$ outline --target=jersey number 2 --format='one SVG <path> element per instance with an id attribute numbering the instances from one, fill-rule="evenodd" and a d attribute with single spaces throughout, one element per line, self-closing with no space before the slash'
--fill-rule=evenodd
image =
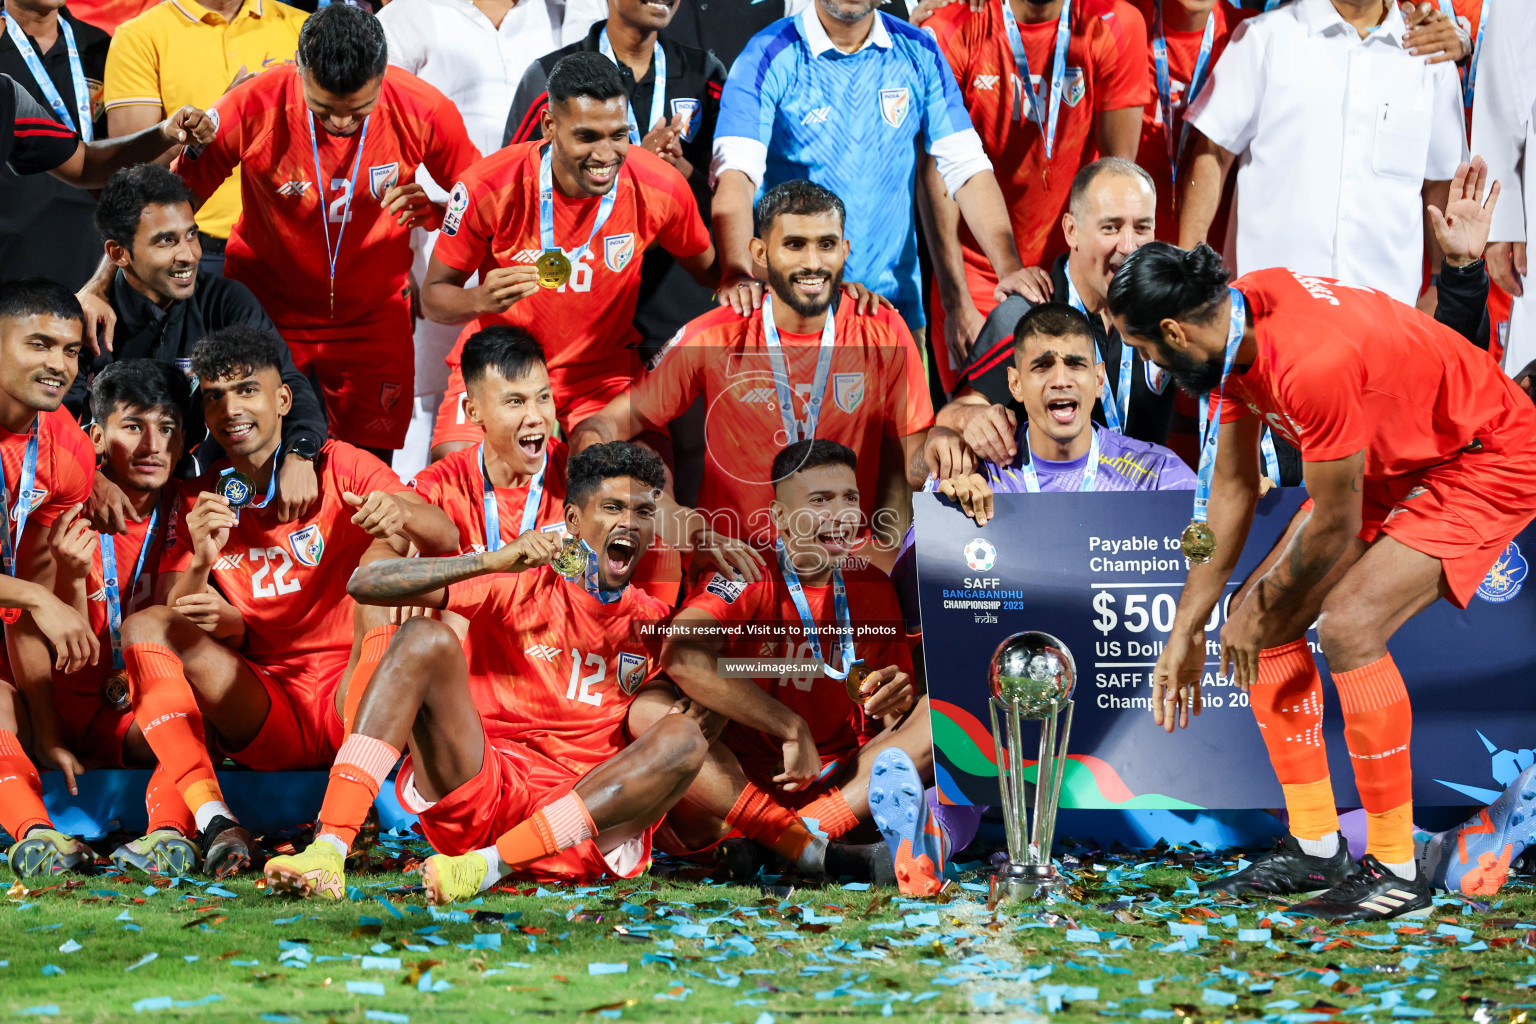
<path id="1" fill-rule="evenodd" d="M 585 665 L 591 670 L 583 678 L 580 674 L 584 659 L 578 649 L 571 649 L 572 667 L 566 699 L 577 700 L 595 706 L 600 706 L 602 693 L 591 693 L 591 687 L 602 682 L 606 674 L 606 662 L 599 655 L 590 653 L 585 656 Z"/>
<path id="2" fill-rule="evenodd" d="M 336 197 L 329 202 L 327 219 L 331 223 L 343 223 L 352 220 L 352 212 L 350 202 L 352 191 L 352 181 L 348 179 L 334 178 L 330 181 L 331 190 L 337 193 Z"/>
<path id="3" fill-rule="evenodd" d="M 290 580 L 285 577 L 293 563 L 286 550 L 280 547 L 250 548 L 249 557 L 253 565 L 260 560 L 263 564 L 255 568 L 250 578 L 253 597 L 258 598 L 271 597 L 296 592 L 302 587 L 298 580 Z M 265 582 L 270 571 L 272 583 Z"/>

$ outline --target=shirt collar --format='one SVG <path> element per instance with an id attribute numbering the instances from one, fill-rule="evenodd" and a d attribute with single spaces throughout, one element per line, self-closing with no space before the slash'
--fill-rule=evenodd
<path id="1" fill-rule="evenodd" d="M 1311 35 L 1321 34 L 1330 30 L 1346 32 L 1358 38 L 1356 29 L 1342 18 L 1330 0 L 1299 0 L 1294 5 L 1295 15 Z M 1408 30 L 1396 3 L 1389 0 L 1385 19 L 1375 30 L 1359 41 L 1363 43 L 1379 37 L 1402 48 L 1402 35 Z"/>
<path id="2" fill-rule="evenodd" d="M 121 322 L 120 330 L 125 336 L 134 333 L 150 324 L 158 325 L 163 324 L 170 310 L 164 310 L 133 288 L 127 280 L 123 270 L 119 268 L 114 277 L 112 291 L 112 304 Z M 179 304 L 173 301 L 172 308 Z"/>
<path id="3" fill-rule="evenodd" d="M 210 22 L 210 18 L 222 20 L 222 16 L 210 11 L 194 0 L 169 0 L 184 15 L 193 21 Z M 259 17 L 263 16 L 265 0 L 249 0 L 240 9 L 229 23 L 237 21 L 246 16 Z"/>
<path id="4" fill-rule="evenodd" d="M 813 57 L 818 57 L 829 51 L 846 56 L 852 55 L 841 53 L 828 35 L 817 14 L 815 3 L 798 15 L 800 32 Z M 884 22 L 884 16 L 877 10 L 868 36 L 856 53 L 872 46 L 884 50 L 892 48 L 892 41 Z"/>

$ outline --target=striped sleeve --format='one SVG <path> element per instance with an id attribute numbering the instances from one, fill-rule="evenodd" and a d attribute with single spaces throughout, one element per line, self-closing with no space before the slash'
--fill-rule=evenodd
<path id="1" fill-rule="evenodd" d="M 119 27 L 111 42 L 104 73 L 103 94 L 105 108 L 109 111 L 118 107 L 142 105 L 163 109 L 164 102 L 161 88 L 160 55 L 149 34 L 150 30 L 147 18 L 134 18 Z"/>
<path id="2" fill-rule="evenodd" d="M 21 86 L 8 76 L 0 75 L 0 87 L 10 91 L 13 112 L 12 141 L 7 163 L 18 174 L 32 174 L 50 171 L 67 162 L 74 154 L 80 143 L 78 136 L 70 127 L 61 123 L 32 98 Z"/>

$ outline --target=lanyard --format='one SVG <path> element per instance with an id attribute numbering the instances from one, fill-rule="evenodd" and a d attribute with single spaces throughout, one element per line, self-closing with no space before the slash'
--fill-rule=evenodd
<path id="1" fill-rule="evenodd" d="M 338 261 L 347 224 L 350 220 L 350 210 L 355 193 L 355 187 L 372 115 L 364 119 L 340 214 L 340 226 L 333 250 L 329 233 L 330 209 L 326 201 L 327 189 L 321 166 L 316 133 L 314 125 L 315 116 L 306 110 L 306 123 L 309 130 L 317 184 L 321 196 L 320 207 L 329 263 L 331 290 L 331 308 L 334 315 L 334 285 Z"/>
<path id="2" fill-rule="evenodd" d="M 1200 403 L 1199 420 L 1200 452 L 1192 518 L 1197 523 L 1207 522 L 1207 507 L 1211 491 L 1219 439 L 1220 419 L 1219 414 L 1214 424 L 1209 422 L 1211 401 L 1213 397 L 1219 402 L 1227 377 L 1230 373 L 1243 336 L 1246 322 L 1246 301 L 1241 292 L 1229 286 L 1230 304 L 1229 335 L 1225 351 L 1221 381 L 1213 395 L 1209 395 Z"/>
<path id="3" fill-rule="evenodd" d="M 665 86 L 667 75 L 665 52 L 658 38 L 653 47 L 653 90 L 649 126 L 642 126 L 637 124 L 632 102 L 625 101 L 630 128 L 630 143 L 639 144 L 647 131 L 665 117 Z M 599 46 L 601 54 L 617 65 L 618 61 L 609 42 L 606 26 L 600 31 Z"/>
<path id="4" fill-rule="evenodd" d="M 1091 444 L 1078 491 L 1083 492 L 1095 491 L 1100 459 L 1100 442 L 1097 428 L 1090 423 Z M 1022 445 L 1024 460 L 1019 470 L 1023 477 L 1026 493 L 1039 493 L 1041 489 L 1036 471 L 1033 465 L 1033 458 L 1028 446 L 1026 433 Z"/>
<path id="5" fill-rule="evenodd" d="M 1041 125 L 1044 135 L 1045 158 L 1048 164 L 1052 157 L 1065 76 L 1067 54 L 1070 35 L 1070 18 L 1071 0 L 1063 0 L 1056 32 L 1050 91 L 1046 114 L 1042 116 L 1041 101 L 1034 88 L 1028 62 L 1017 23 L 1008 0 L 1000 0 L 1005 26 L 1031 118 Z"/>
<path id="6" fill-rule="evenodd" d="M 503 546 L 500 528 L 499 508 L 494 487 L 491 483 L 484 456 L 484 442 L 479 445 L 479 463 L 482 475 L 484 517 L 485 521 L 485 547 L 487 551 L 496 551 Z M 545 474 L 548 466 L 548 455 L 539 469 L 530 481 L 523 508 L 519 535 L 535 527 L 541 501 Z"/>
<path id="7" fill-rule="evenodd" d="M 8 576 L 15 577 L 15 559 L 31 509 L 30 495 L 34 487 L 39 449 L 40 417 L 35 417 L 30 432 L 23 459 L 17 490 L 16 505 L 14 509 L 9 508 L 9 494 L 0 479 L 0 517 L 4 519 L 3 530 L 0 534 L 0 569 Z M 13 520 L 15 524 L 14 534 L 10 528 Z"/>
<path id="8" fill-rule="evenodd" d="M 1128 417 L 1134 354 L 1130 346 L 1121 339 L 1117 378 L 1112 389 L 1107 375 L 1101 396 L 1107 427 L 1113 431 L 1123 433 Z M 1092 321 L 1094 316 L 1088 313 L 1069 272 L 1065 273 L 1068 303 Z M 1095 353 L 1098 361 L 1103 362 L 1103 355 L 1095 338 Z"/>
<path id="9" fill-rule="evenodd" d="M 1162 13 L 1162 4 L 1159 0 L 1155 13 L 1155 32 L 1152 46 L 1160 111 L 1163 120 L 1167 150 L 1172 172 L 1171 180 L 1176 182 L 1178 170 L 1187 136 L 1187 125 L 1181 124 L 1175 142 L 1174 117 L 1171 90 L 1171 76 Z M 1185 92 L 1186 109 L 1193 102 L 1205 83 L 1205 74 L 1214 43 L 1216 11 L 1208 13 L 1195 65 Z"/>
<path id="10" fill-rule="evenodd" d="M 115 545 L 112 535 L 100 534 L 98 538 L 103 568 L 104 589 L 112 654 L 113 668 L 119 671 L 125 667 L 120 633 L 123 601 L 120 592 L 115 554 Z M 149 553 L 156 543 L 163 500 L 154 507 L 132 574 L 125 591 L 128 601 L 132 599 Z"/>
<path id="11" fill-rule="evenodd" d="M 540 236 L 542 250 L 549 251 L 558 249 L 554 239 L 552 168 L 551 160 L 552 146 L 545 146 L 541 157 L 539 182 L 540 194 Z M 591 243 L 612 213 L 618 190 L 617 180 L 607 193 L 602 196 L 597 216 L 588 239 L 580 247 L 570 250 L 559 249 L 574 264 L 588 253 Z"/>
<path id="12" fill-rule="evenodd" d="M 836 670 L 829 664 L 825 665 L 826 676 L 835 679 L 844 679 L 857 658 L 852 637 L 851 615 L 847 599 L 845 583 L 840 571 L 834 568 L 832 573 L 835 615 L 839 632 L 838 642 L 844 668 Z M 782 539 L 777 539 L 774 545 L 780 569 L 800 619 L 813 656 L 825 664 L 818 636 L 817 625 L 810 611 L 803 587 L 790 564 Z"/>
<path id="13" fill-rule="evenodd" d="M 763 296 L 762 308 L 765 342 L 771 362 L 777 399 L 786 436 L 785 445 L 808 439 L 814 438 L 831 366 L 835 339 L 835 317 L 832 308 L 828 307 L 820 340 L 813 384 L 807 403 L 805 421 L 799 421 L 794 415 L 793 394 L 787 362 L 782 350 L 779 333 L 772 314 L 773 296 L 769 292 Z"/>
<path id="14" fill-rule="evenodd" d="M 1470 107 L 1473 103 L 1475 83 L 1478 63 L 1483 49 L 1483 42 L 1484 34 L 1490 14 L 1490 4 L 1485 0 L 1480 16 L 1478 30 L 1466 75 L 1464 94 L 1464 106 Z"/>
<path id="15" fill-rule="evenodd" d="M 602 604 L 614 604 L 623 598 L 628 586 L 615 590 L 606 590 L 601 588 L 598 572 L 597 553 L 583 540 L 579 542 L 586 555 L 586 565 L 581 576 L 581 585 L 583 589 Z M 572 586 L 577 584 L 576 578 L 565 578 Z"/>
<path id="16" fill-rule="evenodd" d="M 72 89 L 75 95 L 75 116 L 71 118 L 71 113 L 42 64 L 31 41 L 13 18 L 5 18 L 7 32 L 52 111 L 62 123 L 76 129 L 84 142 L 91 143 L 93 136 L 90 93 L 85 80 L 82 64 L 72 27 L 67 19 L 59 17 L 57 23 L 59 32 L 65 42 Z"/>

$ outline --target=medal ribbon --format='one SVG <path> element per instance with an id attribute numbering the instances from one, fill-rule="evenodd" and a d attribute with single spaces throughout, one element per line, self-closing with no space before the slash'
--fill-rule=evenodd
<path id="1" fill-rule="evenodd" d="M 835 615 L 840 634 L 838 638 L 843 668 L 838 670 L 827 664 L 823 656 L 816 625 L 797 574 L 791 566 L 782 539 L 775 540 L 775 551 L 786 585 L 799 616 L 814 657 L 823 661 L 827 677 L 840 680 L 845 678 L 857 659 L 852 636 L 851 615 L 847 599 L 845 584 L 840 570 L 834 567 L 832 573 Z"/>
<path id="2" fill-rule="evenodd" d="M 1091 445 L 1078 490 L 1082 492 L 1090 492 L 1096 490 L 1096 480 L 1099 470 L 1100 442 L 1097 428 L 1090 421 Z M 1025 458 L 1020 470 L 1027 493 L 1039 493 L 1041 489 L 1032 460 L 1032 453 L 1028 447 L 1027 432 L 1022 445 Z"/>
<path id="3" fill-rule="evenodd" d="M 765 345 L 771 362 L 776 395 L 786 436 L 786 445 L 815 437 L 820 412 L 830 371 L 835 341 L 835 313 L 829 305 L 821 335 L 811 393 L 808 397 L 805 421 L 799 421 L 794 414 L 793 393 L 787 360 L 783 353 L 779 333 L 772 313 L 773 299 L 771 292 L 765 292 L 761 309 L 764 328 Z"/>
<path id="4" fill-rule="evenodd" d="M 316 132 L 314 124 L 315 116 L 310 112 L 306 119 L 312 149 L 317 185 L 320 192 L 320 207 L 329 263 L 331 284 L 334 292 L 334 282 L 345 229 L 350 218 L 350 211 L 355 192 L 357 179 L 371 119 L 371 114 L 364 119 L 341 213 L 341 223 L 333 250 L 329 233 L 329 208 L 326 183 L 321 166 Z"/>
<path id="5" fill-rule="evenodd" d="M 632 102 L 625 101 L 630 130 L 630 143 L 640 144 L 646 131 L 665 117 L 665 85 L 667 76 L 665 52 L 658 38 L 653 47 L 654 82 L 649 125 L 641 126 L 637 124 Z M 601 54 L 615 64 L 619 64 L 609 41 L 606 27 L 600 32 L 599 45 Z"/>
<path id="6" fill-rule="evenodd" d="M 540 199 L 540 242 L 544 251 L 558 250 L 574 264 L 590 251 L 591 242 L 602 228 L 611 214 L 615 203 L 618 189 L 617 179 L 607 193 L 602 196 L 596 219 L 588 239 L 578 249 L 564 250 L 555 244 L 553 219 L 552 146 L 545 146 L 541 158 L 539 179 Z M 617 173 L 622 173 L 622 166 Z"/>
<path id="7" fill-rule="evenodd" d="M 1117 378 L 1113 390 L 1107 376 L 1100 396 L 1108 428 L 1113 431 L 1123 433 L 1128 417 L 1134 354 L 1129 344 L 1122 339 L 1120 345 L 1120 353 Z M 1093 315 L 1088 313 L 1068 271 L 1066 278 L 1068 303 L 1093 322 Z M 1095 356 L 1102 363 L 1103 355 L 1095 338 Z"/>
<path id="8" fill-rule="evenodd" d="M 1219 438 L 1220 416 L 1211 424 L 1209 412 L 1212 398 L 1220 400 L 1227 377 L 1230 373 L 1243 336 L 1246 320 L 1246 301 L 1241 292 L 1229 285 L 1230 305 L 1229 333 L 1224 356 L 1221 381 L 1217 389 L 1200 402 L 1199 421 L 1200 450 L 1193 510 L 1193 523 L 1206 523 L 1208 516 L 1208 503 L 1211 491 Z"/>
<path id="9" fill-rule="evenodd" d="M 113 667 L 115 671 L 125 669 L 120 631 L 123 616 L 115 554 L 115 545 L 111 535 L 99 534 L 98 539 L 103 568 L 104 588 Z M 127 597 L 131 601 L 150 552 L 157 540 L 161 511 L 166 499 L 162 499 L 153 510 L 133 572 L 126 588 Z"/>
<path id="10" fill-rule="evenodd" d="M 1490 14 L 1490 4 L 1484 3 L 1480 16 L 1478 30 L 1466 74 L 1464 92 L 1464 105 L 1470 107 L 1473 103 L 1475 83 L 1478 63 L 1483 49 L 1484 34 Z"/>
<path id="11" fill-rule="evenodd" d="M 1172 181 L 1176 182 L 1189 127 L 1181 123 L 1176 142 L 1173 128 L 1174 122 L 1171 88 L 1171 77 L 1162 12 L 1162 0 L 1158 1 L 1155 12 L 1155 30 L 1152 48 L 1156 73 L 1159 106 L 1165 130 L 1165 140 L 1172 173 Z M 1185 93 L 1186 110 L 1198 95 L 1205 83 L 1205 74 L 1214 43 L 1215 15 L 1213 11 L 1208 14 L 1195 66 Z"/>
<path id="12" fill-rule="evenodd" d="M 93 138 L 93 124 L 91 114 L 91 97 L 85 81 L 82 64 L 72 27 L 67 19 L 59 17 L 57 23 L 59 32 L 65 42 L 72 86 L 76 102 L 75 116 L 71 118 L 71 113 L 42 64 L 31 41 L 13 18 L 5 18 L 7 32 L 51 109 L 63 124 L 76 129 L 82 140 L 88 144 Z"/>
<path id="13" fill-rule="evenodd" d="M 1017 23 L 1008 0 L 1000 0 L 1004 23 L 1030 115 L 1043 128 L 1046 162 L 1051 161 L 1063 89 L 1070 32 L 1070 18 L 1071 0 L 1063 0 L 1056 32 L 1048 110 L 1042 117 L 1042 102 L 1034 88 L 1028 62 Z"/>
<path id="14" fill-rule="evenodd" d="M 0 570 L 7 576 L 15 577 L 15 559 L 31 509 L 30 493 L 35 482 L 39 445 L 40 417 L 34 417 L 25 451 L 17 488 L 16 506 L 12 510 L 5 482 L 0 478 L 0 532 Z M 13 623 L 19 619 L 20 609 L 0 609 L 0 622 Z M 11 528 L 13 520 L 15 524 L 14 534 Z"/>
<path id="15" fill-rule="evenodd" d="M 483 441 L 479 447 L 479 464 L 482 475 L 484 516 L 485 520 L 485 547 L 487 551 L 496 551 L 504 545 L 501 535 L 498 504 L 494 487 L 491 482 L 485 460 Z M 535 526 L 542 495 L 544 479 L 548 464 L 547 453 L 543 464 L 530 481 L 523 508 L 519 534 L 526 532 Z"/>

